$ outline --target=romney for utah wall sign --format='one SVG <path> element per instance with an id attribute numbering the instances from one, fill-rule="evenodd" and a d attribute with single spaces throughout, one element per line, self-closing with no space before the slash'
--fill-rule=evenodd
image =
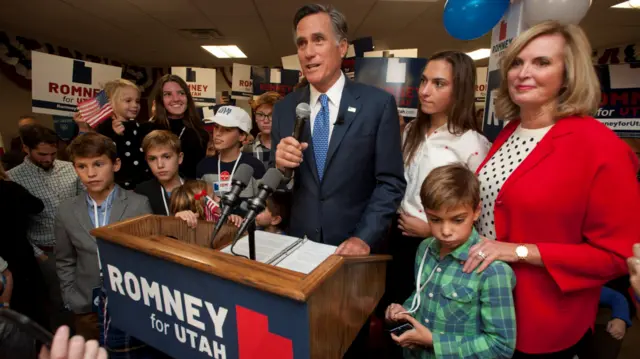
<path id="1" fill-rule="evenodd" d="M 107 81 L 120 79 L 123 70 L 119 67 L 101 64 L 32 51 L 32 112 L 70 117 L 76 112 L 78 103 L 96 96 Z"/>

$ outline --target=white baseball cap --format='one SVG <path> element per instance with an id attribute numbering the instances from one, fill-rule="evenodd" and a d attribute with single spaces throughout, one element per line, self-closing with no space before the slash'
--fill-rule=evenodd
<path id="1" fill-rule="evenodd" d="M 208 123 L 215 123 L 221 126 L 231 128 L 235 127 L 238 128 L 246 133 L 250 133 L 252 126 L 251 118 L 245 110 L 236 106 L 221 106 L 212 118 L 205 118 L 204 121 Z"/>

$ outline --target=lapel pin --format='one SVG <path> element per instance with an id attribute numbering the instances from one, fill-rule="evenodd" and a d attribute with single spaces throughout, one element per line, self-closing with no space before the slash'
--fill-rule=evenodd
<path id="1" fill-rule="evenodd" d="M 356 108 L 352 107 L 348 107 L 348 112 L 350 112 L 355 113 L 356 112 Z"/>

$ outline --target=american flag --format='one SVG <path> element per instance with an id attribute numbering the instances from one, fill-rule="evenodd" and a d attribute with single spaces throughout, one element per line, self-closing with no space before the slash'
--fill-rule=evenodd
<path id="1" fill-rule="evenodd" d="M 94 128 L 107 118 L 111 116 L 113 112 L 113 110 L 109 100 L 104 90 L 99 92 L 96 97 L 78 104 L 78 109 L 82 117 L 88 125 Z"/>
<path id="2" fill-rule="evenodd" d="M 207 196 L 206 195 L 205 212 L 205 220 L 211 222 L 217 222 L 220 216 L 220 213 L 216 210 L 219 209 L 219 206 L 211 197 Z"/>

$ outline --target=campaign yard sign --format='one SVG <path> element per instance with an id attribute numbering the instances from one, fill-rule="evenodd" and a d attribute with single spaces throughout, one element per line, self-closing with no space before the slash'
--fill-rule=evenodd
<path id="1" fill-rule="evenodd" d="M 97 238 L 105 285 L 113 326 L 125 331 L 172 357 L 183 358 L 249 359 L 253 358 L 274 359 L 308 358 L 310 354 L 309 322 L 307 304 L 269 293 L 127 248 Z"/>
<path id="2" fill-rule="evenodd" d="M 170 72 L 185 80 L 196 105 L 200 107 L 214 105 L 216 102 L 216 69 L 189 67 L 172 67 Z"/>
<path id="3" fill-rule="evenodd" d="M 252 98 L 253 94 L 253 86 L 251 77 L 252 67 L 251 65 L 240 64 L 234 63 L 232 70 L 232 98 Z"/>
<path id="4" fill-rule="evenodd" d="M 606 125 L 621 137 L 628 138 L 640 138 L 640 68 L 627 64 L 621 64 L 617 65 L 599 65 L 595 67 L 600 80 L 602 95 L 601 103 L 595 117 Z"/>
<path id="5" fill-rule="evenodd" d="M 105 83 L 121 78 L 122 71 L 120 67 L 101 64 L 32 51 L 32 112 L 69 117 L 76 112 L 78 103 L 95 97 L 101 90 Z"/>
<path id="6" fill-rule="evenodd" d="M 356 58 L 355 65 L 355 81 L 378 87 L 394 95 L 399 113 L 406 118 L 413 118 L 417 117 L 417 110 L 419 102 L 419 89 L 422 72 L 426 64 L 427 60 L 423 58 Z"/>

